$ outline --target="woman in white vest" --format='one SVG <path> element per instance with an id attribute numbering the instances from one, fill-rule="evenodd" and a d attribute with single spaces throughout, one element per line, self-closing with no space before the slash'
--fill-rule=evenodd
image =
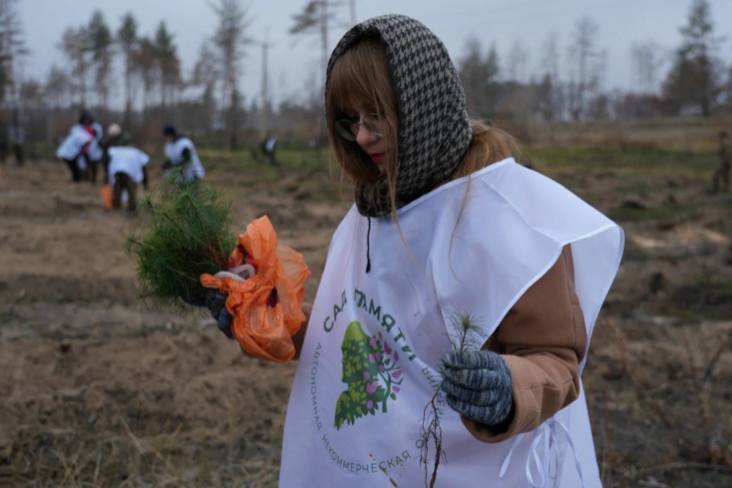
<path id="1" fill-rule="evenodd" d="M 172 124 L 164 127 L 163 132 L 166 142 L 164 149 L 166 160 L 163 167 L 164 170 L 175 168 L 180 169 L 182 181 L 189 182 L 194 182 L 203 178 L 205 174 L 204 169 L 193 143 L 190 139 L 179 134 L 176 128 Z"/>
<path id="2" fill-rule="evenodd" d="M 127 201 L 127 209 L 131 214 L 137 211 L 137 185 L 142 184 L 144 189 L 148 190 L 148 176 L 146 168 L 150 157 L 144 152 L 128 144 L 122 135 L 121 127 L 117 124 L 111 124 L 108 131 L 110 138 L 104 152 L 104 163 L 108 180 L 113 189 L 113 208 L 117 209 L 122 207 L 125 193 Z"/>
<path id="3" fill-rule="evenodd" d="M 77 182 L 81 181 L 83 175 L 87 172 L 91 158 L 89 154 L 90 148 L 95 156 L 101 158 L 101 154 L 97 154 L 98 143 L 93 150 L 92 146 L 97 140 L 94 134 L 93 119 L 89 112 L 83 111 L 79 118 L 79 122 L 71 127 L 69 134 L 57 149 L 56 156 L 67 164 L 71 173 L 72 181 Z"/>
<path id="4" fill-rule="evenodd" d="M 281 487 L 323 486 L 570 487 L 601 486 L 581 377 L 595 321 L 620 263 L 624 234 L 618 226 L 562 186 L 512 160 L 512 138 L 503 132 L 468 118 L 462 86 L 445 47 L 431 31 L 414 19 L 390 14 L 357 24 L 342 37 L 329 60 L 325 98 L 327 122 L 336 159 L 355 184 L 355 203 L 335 231 L 309 320 L 299 336 L 299 360 L 286 417 L 280 477 Z M 206 303 L 224 331 L 230 319 L 219 298 Z"/>

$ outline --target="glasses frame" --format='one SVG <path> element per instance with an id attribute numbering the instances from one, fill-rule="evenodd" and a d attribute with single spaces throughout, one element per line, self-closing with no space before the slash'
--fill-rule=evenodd
<path id="1" fill-rule="evenodd" d="M 334 124 L 335 130 L 339 137 L 350 142 L 356 142 L 359 129 L 363 126 L 376 137 L 380 139 L 384 137 L 384 127 L 386 120 L 383 114 L 374 111 L 373 113 L 359 114 L 358 119 L 351 117 L 341 117 L 335 120 Z"/>

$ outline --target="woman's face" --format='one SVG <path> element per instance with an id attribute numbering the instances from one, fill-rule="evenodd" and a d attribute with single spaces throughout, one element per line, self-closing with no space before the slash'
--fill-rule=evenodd
<path id="1" fill-rule="evenodd" d="M 354 141 L 370 159 L 382 175 L 386 173 L 387 154 L 391 148 L 392 141 L 391 132 L 384 116 L 377 112 L 365 110 L 348 110 L 344 118 L 337 121 L 339 133 L 346 139 Z"/>

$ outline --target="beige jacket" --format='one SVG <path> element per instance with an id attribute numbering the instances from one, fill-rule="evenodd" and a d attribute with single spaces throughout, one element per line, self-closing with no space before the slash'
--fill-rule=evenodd
<path id="1" fill-rule="evenodd" d="M 509 312 L 484 347 L 501 354 L 511 370 L 513 387 L 514 415 L 509 425 L 497 432 L 464 416 L 462 421 L 475 438 L 487 442 L 498 442 L 522 432 L 531 431 L 579 396 L 578 366 L 584 355 L 587 337 L 582 311 L 575 292 L 574 273 L 571 248 L 567 246 L 551 269 L 525 292 Z"/>

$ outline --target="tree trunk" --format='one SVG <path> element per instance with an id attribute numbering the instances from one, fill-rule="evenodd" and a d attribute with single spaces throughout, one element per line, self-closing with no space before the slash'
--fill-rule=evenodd
<path id="1" fill-rule="evenodd" d="M 235 87 L 233 87 L 230 93 L 229 117 L 229 126 L 230 130 L 229 135 L 229 147 L 232 152 L 237 148 L 237 134 L 238 130 L 237 111 L 237 107 L 238 99 L 237 92 Z"/>
<path id="2" fill-rule="evenodd" d="M 130 130 L 131 118 L 132 104 L 130 92 L 130 88 L 131 80 L 129 54 L 128 54 L 126 59 L 125 74 L 124 86 L 125 92 L 125 110 L 123 122 L 125 130 Z"/>

